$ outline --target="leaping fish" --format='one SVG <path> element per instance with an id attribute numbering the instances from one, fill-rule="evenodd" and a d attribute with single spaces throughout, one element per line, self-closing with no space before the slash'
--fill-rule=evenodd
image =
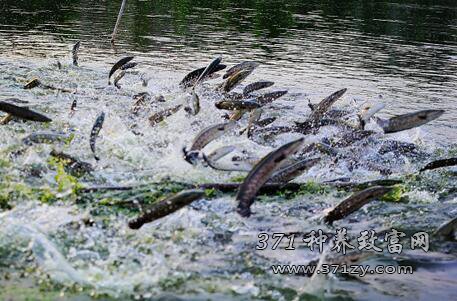
<path id="1" fill-rule="evenodd" d="M 383 129 L 384 133 L 393 133 L 414 128 L 423 125 L 436 119 L 440 117 L 445 111 L 443 110 L 422 110 L 415 112 L 401 115 L 385 120 L 379 118 L 375 119 L 378 125 Z"/>
<path id="2" fill-rule="evenodd" d="M 15 117 L 16 117 L 27 120 L 39 122 L 50 122 L 53 120 L 41 114 L 31 110 L 26 107 L 22 107 L 18 106 L 2 101 L 0 101 L 0 111 L 3 111 Z"/>
<path id="3" fill-rule="evenodd" d="M 183 150 L 185 160 L 193 165 L 198 156 L 200 151 L 208 144 L 212 141 L 222 136 L 228 131 L 232 129 L 236 126 L 236 122 L 230 120 L 230 122 L 214 125 L 206 128 L 201 131 L 194 139 L 192 144 L 190 148 L 188 149 L 184 147 Z"/>
<path id="4" fill-rule="evenodd" d="M 203 198 L 205 194 L 204 191 L 198 190 L 184 190 L 174 195 L 155 203 L 140 216 L 132 220 L 128 223 L 129 228 L 133 229 L 137 229 L 141 228 L 144 224 L 149 223 L 166 216 L 186 206 L 199 199 Z"/>
<path id="5" fill-rule="evenodd" d="M 97 161 L 101 159 L 96 155 L 95 143 L 99 133 L 102 128 L 104 122 L 105 114 L 104 112 L 101 112 L 97 117 L 95 122 L 91 131 L 90 138 L 89 143 L 90 141 L 90 147 L 94 155 L 94 157 Z"/>
<path id="6" fill-rule="evenodd" d="M 254 166 L 240 186 L 236 199 L 238 202 L 237 212 L 244 217 L 248 217 L 252 214 L 250 208 L 254 201 L 256 195 L 258 191 L 270 178 L 279 165 L 291 155 L 295 153 L 303 143 L 304 138 L 299 139 L 288 143 L 270 153 Z"/>
<path id="7" fill-rule="evenodd" d="M 78 66 L 78 54 L 80 47 L 80 41 L 77 41 L 73 47 L 72 52 L 72 58 L 73 64 L 74 66 Z"/>
<path id="8" fill-rule="evenodd" d="M 111 82 L 110 80 L 112 76 L 116 71 L 129 62 L 135 58 L 132 56 L 128 56 L 130 57 L 125 57 L 121 59 L 116 63 L 114 64 L 109 73 L 109 78 L 108 76 L 109 84 L 110 86 Z"/>

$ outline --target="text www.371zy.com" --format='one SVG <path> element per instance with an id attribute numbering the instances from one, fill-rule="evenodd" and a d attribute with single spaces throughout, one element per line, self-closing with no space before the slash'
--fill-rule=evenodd
<path id="1" fill-rule="evenodd" d="M 372 267 L 369 265 L 358 265 L 336 264 L 322 264 L 319 268 L 315 265 L 272 265 L 271 268 L 274 274 L 295 275 L 327 274 L 335 274 L 337 273 L 355 275 L 363 277 L 368 274 L 413 274 L 413 266 L 380 265 Z"/>

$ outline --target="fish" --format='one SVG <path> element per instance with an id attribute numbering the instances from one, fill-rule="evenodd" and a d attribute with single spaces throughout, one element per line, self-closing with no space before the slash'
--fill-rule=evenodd
<path id="1" fill-rule="evenodd" d="M 224 146 L 219 148 L 218 148 L 210 153 L 211 154 L 206 155 L 206 158 L 211 161 L 217 161 L 223 157 L 224 157 L 235 150 L 236 148 L 233 146 Z"/>
<path id="2" fill-rule="evenodd" d="M 238 205 L 236 211 L 243 217 L 249 217 L 251 214 L 251 206 L 254 202 L 255 197 L 259 190 L 269 179 L 279 165 L 291 155 L 295 153 L 301 146 L 305 138 L 301 138 L 294 141 L 290 142 L 271 152 L 262 159 L 254 166 L 240 186 L 236 198 Z"/>
<path id="3" fill-rule="evenodd" d="M 318 105 L 312 107 L 314 107 L 314 108 L 309 118 L 310 121 L 314 123 L 315 122 L 320 120 L 329 109 L 338 99 L 342 97 L 347 90 L 348 89 L 344 88 L 332 94 L 321 101 Z"/>
<path id="4" fill-rule="evenodd" d="M 231 91 L 248 77 L 252 72 L 252 70 L 241 70 L 228 77 L 219 87 L 220 91 L 227 93 Z"/>
<path id="5" fill-rule="evenodd" d="M 176 113 L 181 109 L 182 105 L 181 104 L 164 110 L 157 113 L 152 114 L 148 119 L 151 126 L 155 126 L 157 124 L 161 122 L 166 118 Z"/>
<path id="6" fill-rule="evenodd" d="M 114 64 L 109 73 L 109 84 L 110 86 L 111 82 L 110 80 L 113 74 L 124 65 L 128 63 L 129 62 L 135 58 L 132 56 L 128 56 L 130 57 L 125 57 L 121 59 L 116 63 Z"/>
<path id="7" fill-rule="evenodd" d="M 299 176 L 319 162 L 322 158 L 313 158 L 309 159 L 305 159 L 291 164 L 285 167 L 281 168 L 272 175 L 268 181 L 268 182 L 273 183 L 287 183 L 295 178 Z"/>
<path id="8" fill-rule="evenodd" d="M 236 73 L 242 70 L 247 70 L 252 72 L 253 70 L 259 66 L 260 65 L 256 62 L 252 61 L 245 61 L 243 62 L 238 64 L 232 67 L 224 74 L 223 79 L 225 79 L 232 76 Z"/>
<path id="9" fill-rule="evenodd" d="M 270 87 L 274 85 L 274 82 L 268 81 L 259 81 L 250 84 L 246 86 L 245 87 L 243 90 L 243 96 L 247 96 L 251 93 L 255 91 L 256 91 Z"/>
<path id="10" fill-rule="evenodd" d="M 141 93 L 134 95 L 133 99 L 136 100 L 134 104 L 133 104 L 131 108 L 131 112 L 134 114 L 138 114 L 143 107 L 146 106 L 147 102 L 151 101 L 152 97 L 148 92 L 144 92 L 142 93 Z"/>
<path id="11" fill-rule="evenodd" d="M 129 221 L 128 225 L 130 229 L 140 229 L 144 224 L 149 223 L 173 213 L 197 200 L 201 199 L 205 196 L 205 192 L 201 190 L 185 190 L 155 203 L 142 214 L 138 217 Z"/>
<path id="12" fill-rule="evenodd" d="M 62 161 L 67 170 L 71 172 L 72 174 L 81 175 L 83 174 L 92 172 L 94 170 L 93 166 L 89 163 L 81 161 L 69 155 L 62 152 L 59 152 L 55 150 L 52 150 L 50 154 L 51 156 L 56 158 Z"/>
<path id="13" fill-rule="evenodd" d="M 4 101 L 0 101 L 0 111 L 3 111 L 9 114 L 22 119 L 39 122 L 50 122 L 53 120 L 49 118 L 26 107 L 17 106 L 10 103 Z"/>
<path id="14" fill-rule="evenodd" d="M 33 133 L 29 135 L 22 139 L 22 142 L 27 145 L 46 143 L 63 142 L 69 141 L 68 140 L 72 137 L 69 135 L 61 133 L 45 132 L 36 132 L 38 133 Z"/>
<path id="15" fill-rule="evenodd" d="M 125 75 L 127 73 L 123 70 L 117 74 L 114 80 L 114 85 L 116 88 L 121 89 L 121 85 L 120 87 L 119 82 Z"/>
<path id="16" fill-rule="evenodd" d="M 35 78 L 33 79 L 26 84 L 25 84 L 23 88 L 26 89 L 32 89 L 41 85 L 41 83 L 39 79 L 37 78 Z"/>
<path id="17" fill-rule="evenodd" d="M 324 218 L 324 222 L 331 224 L 335 221 L 342 219 L 361 208 L 372 200 L 380 197 L 393 190 L 393 186 L 374 186 L 361 191 L 356 193 L 344 200 L 329 212 Z"/>
<path id="18" fill-rule="evenodd" d="M 190 148 L 183 148 L 184 157 L 187 162 L 193 164 L 199 153 L 202 149 L 212 141 L 222 136 L 228 131 L 232 129 L 236 126 L 236 122 L 230 120 L 230 122 L 218 124 L 208 127 L 199 132 L 194 139 Z"/>
<path id="19" fill-rule="evenodd" d="M 222 100 L 215 103 L 216 108 L 223 110 L 231 110 L 229 111 L 238 110 L 248 110 L 248 111 L 256 109 L 260 107 L 260 104 L 254 100 Z"/>
<path id="20" fill-rule="evenodd" d="M 123 71 L 130 69 L 131 69 L 137 66 L 139 64 L 135 62 L 130 62 L 128 63 L 127 63 L 121 66 L 120 69 L 121 70 L 125 70 Z"/>
<path id="21" fill-rule="evenodd" d="M 78 54 L 80 47 L 80 41 L 77 41 L 74 45 L 72 49 L 72 58 L 73 64 L 74 66 L 78 66 Z"/>
<path id="22" fill-rule="evenodd" d="M 217 57 L 209 64 L 199 76 L 195 82 L 193 87 L 195 88 L 196 86 L 210 74 L 214 72 L 217 68 L 217 66 L 221 63 L 222 59 L 222 57 Z"/>
<path id="23" fill-rule="evenodd" d="M 374 134 L 374 132 L 373 131 L 363 130 L 359 130 L 355 131 L 350 131 L 342 136 L 337 142 L 331 144 L 333 145 L 330 146 L 341 148 L 347 147 L 353 144 L 358 141 L 360 141 Z"/>
<path id="24" fill-rule="evenodd" d="M 453 158 L 452 158 L 437 160 L 429 163 L 420 170 L 420 172 L 426 171 L 427 170 L 431 170 L 443 167 L 447 167 L 457 165 L 457 157 Z"/>
<path id="25" fill-rule="evenodd" d="M 378 103 L 374 104 L 366 105 L 360 110 L 362 111 L 358 114 L 360 120 L 362 130 L 374 115 L 380 111 L 385 108 L 385 105 L 381 103 Z"/>
<path id="26" fill-rule="evenodd" d="M 76 111 L 77 103 L 77 99 L 74 99 L 71 106 L 69 116 L 72 117 Z"/>
<path id="27" fill-rule="evenodd" d="M 434 232 L 434 236 L 438 236 L 451 239 L 456 240 L 457 222 L 457 217 L 454 217 L 454 218 L 448 221 L 443 224 Z"/>
<path id="28" fill-rule="evenodd" d="M 283 96 L 289 92 L 287 91 L 275 91 L 273 92 L 267 93 L 256 98 L 257 102 L 262 106 L 270 103 Z"/>
<path id="29" fill-rule="evenodd" d="M 200 99 L 198 95 L 194 89 L 192 89 L 191 96 L 188 102 L 189 104 L 189 106 L 185 108 L 187 112 L 194 116 L 198 114 L 199 113 L 201 108 L 200 105 Z"/>
<path id="30" fill-rule="evenodd" d="M 205 71 L 206 67 L 202 67 L 191 72 L 186 75 L 179 84 L 179 86 L 183 88 L 187 88 L 193 86 L 202 73 Z M 218 64 L 208 75 L 209 76 L 213 74 L 226 68 L 227 66 L 222 64 Z"/>
<path id="31" fill-rule="evenodd" d="M 93 126 L 91 131 L 90 138 L 89 143 L 90 141 L 90 147 L 94 155 L 94 157 L 97 161 L 101 159 L 96 155 L 95 143 L 101 129 L 102 129 L 105 117 L 105 113 L 103 112 L 101 112 L 97 117 L 95 122 Z"/>
<path id="32" fill-rule="evenodd" d="M 247 136 L 250 137 L 252 129 L 253 128 L 255 127 L 256 122 L 260 119 L 262 114 L 263 114 L 263 110 L 261 109 L 255 109 L 250 112 L 250 113 L 247 126 L 242 130 L 241 130 L 239 134 L 241 135 L 245 132 L 247 132 Z"/>
<path id="33" fill-rule="evenodd" d="M 229 163 L 220 163 L 214 160 L 209 159 L 204 155 L 203 154 L 203 159 L 206 164 L 211 168 L 215 170 L 224 171 L 233 171 L 244 172 L 248 172 L 252 169 L 253 165 L 246 161 L 233 161 L 233 160 Z"/>
<path id="34" fill-rule="evenodd" d="M 393 133 L 414 128 L 423 125 L 432 121 L 438 118 L 444 114 L 445 110 L 423 110 L 415 112 L 401 115 L 393 117 L 387 120 L 376 118 L 375 120 L 379 126 L 383 129 L 384 133 Z"/>

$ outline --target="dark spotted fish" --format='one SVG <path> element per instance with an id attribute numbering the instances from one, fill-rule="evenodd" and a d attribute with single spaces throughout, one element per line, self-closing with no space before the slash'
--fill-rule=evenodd
<path id="1" fill-rule="evenodd" d="M 0 111 L 3 111 L 9 114 L 22 119 L 39 122 L 50 122 L 53 121 L 49 118 L 41 114 L 24 107 L 17 106 L 3 101 L 0 101 Z"/>
<path id="2" fill-rule="evenodd" d="M 71 106 L 69 116 L 71 117 L 75 114 L 77 105 L 77 99 L 74 99 Z"/>
<path id="3" fill-rule="evenodd" d="M 251 93 L 255 91 L 256 91 L 270 87 L 274 85 L 274 82 L 268 81 L 257 81 L 259 82 L 255 82 L 248 85 L 243 89 L 243 96 L 247 96 Z"/>
<path id="4" fill-rule="evenodd" d="M 379 118 L 375 119 L 379 126 L 383 129 L 384 133 L 393 133 L 414 128 L 423 125 L 436 119 L 440 117 L 445 111 L 443 110 L 424 110 L 397 116 L 387 120 L 384 120 Z"/>
<path id="5" fill-rule="evenodd" d="M 319 121 L 329 109 L 338 99 L 342 97 L 347 90 L 348 89 L 342 89 L 332 94 L 321 101 L 317 106 L 313 104 L 313 109 L 312 113 L 309 118 L 310 121 L 313 122 Z"/>
<path id="6" fill-rule="evenodd" d="M 424 167 L 419 171 L 422 172 L 426 170 L 431 170 L 439 168 L 452 166 L 457 165 L 457 157 L 455 158 L 443 159 L 435 161 L 429 163 Z"/>
<path id="7" fill-rule="evenodd" d="M 391 191 L 393 187 L 378 186 L 374 186 L 366 189 L 362 191 L 356 193 L 352 195 L 348 198 L 344 200 L 333 209 L 326 215 L 324 219 L 326 223 L 332 224 L 334 221 L 342 219 L 346 217 L 352 213 L 356 211 L 371 201 L 382 196 Z"/>
<path id="8" fill-rule="evenodd" d="M 182 105 L 177 105 L 177 106 L 170 108 L 164 110 L 157 113 L 155 113 L 149 117 L 149 121 L 151 126 L 155 126 L 157 124 L 161 122 L 166 118 L 176 113 L 181 109 Z"/>
<path id="9" fill-rule="evenodd" d="M 231 110 L 229 111 L 238 110 L 249 110 L 247 111 L 253 110 L 260 107 L 259 103 L 253 100 L 223 100 L 215 103 L 216 108 L 223 110 Z"/>
<path id="10" fill-rule="evenodd" d="M 240 71 L 244 70 L 251 71 L 251 72 L 256 68 L 257 68 L 259 64 L 257 62 L 251 61 L 246 61 L 232 67 L 224 74 L 223 79 L 225 79 L 232 76 Z"/>
<path id="11" fill-rule="evenodd" d="M 80 47 L 80 41 L 77 41 L 73 47 L 72 52 L 72 58 L 73 64 L 74 66 L 78 66 L 78 54 Z"/>
<path id="12" fill-rule="evenodd" d="M 56 142 L 64 142 L 70 139 L 70 135 L 60 133 L 46 132 L 36 132 L 38 133 L 33 133 L 29 135 L 22 139 L 22 142 L 27 145 L 38 144 L 46 143 L 48 144 Z"/>
<path id="13" fill-rule="evenodd" d="M 292 180 L 299 176 L 319 162 L 321 158 L 314 158 L 310 159 L 304 159 L 289 165 L 280 169 L 274 173 L 268 181 L 272 183 L 287 183 Z"/>
<path id="14" fill-rule="evenodd" d="M 141 228 L 144 224 L 149 223 L 173 213 L 197 200 L 202 199 L 205 195 L 204 191 L 198 190 L 185 190 L 158 202 L 154 204 L 149 208 L 140 216 L 132 220 L 128 223 L 129 228 L 133 229 L 137 229 Z"/>
<path id="15" fill-rule="evenodd" d="M 208 76 L 209 74 L 214 73 L 218 66 L 221 62 L 222 61 L 222 57 L 218 57 L 212 61 L 204 70 L 199 76 L 196 81 L 194 85 L 194 87 L 196 86 Z"/>
<path id="16" fill-rule="evenodd" d="M 221 84 L 220 89 L 222 92 L 227 93 L 231 91 L 246 79 L 252 72 L 252 70 L 240 70 L 229 77 Z"/>
<path id="17" fill-rule="evenodd" d="M 83 174 L 92 172 L 94 170 L 91 164 L 86 162 L 81 161 L 67 154 L 53 150 L 50 154 L 51 156 L 56 158 L 63 162 L 66 169 L 72 173 L 73 174 L 81 175 Z"/>
<path id="18" fill-rule="evenodd" d="M 121 66 L 120 69 L 121 70 L 125 70 L 123 71 L 130 69 L 131 69 L 137 66 L 139 64 L 135 62 L 130 62 L 128 63 L 127 63 Z"/>
<path id="19" fill-rule="evenodd" d="M 262 105 L 262 106 L 270 103 L 283 96 L 289 92 L 287 91 L 275 91 L 273 92 L 267 93 L 258 97 L 257 98 L 257 102 Z"/>
<path id="20" fill-rule="evenodd" d="M 231 122 L 223 123 L 211 126 L 204 129 L 195 137 L 189 151 L 197 151 L 201 150 L 208 144 L 212 141 L 224 135 L 228 131 L 232 129 L 236 126 L 236 122 Z"/>
<path id="21" fill-rule="evenodd" d="M 109 84 L 111 84 L 110 80 L 113 74 L 123 66 L 132 60 L 133 60 L 134 57 L 133 56 L 129 56 L 121 59 L 116 63 L 114 64 L 109 73 Z"/>
<path id="22" fill-rule="evenodd" d="M 116 88 L 121 89 L 121 87 L 119 83 L 120 80 L 125 76 L 126 72 L 123 70 L 119 72 L 116 76 L 113 83 Z"/>
<path id="23" fill-rule="evenodd" d="M 196 81 L 204 71 L 205 71 L 206 67 L 204 67 L 195 70 L 186 75 L 180 83 L 180 87 L 184 88 L 188 88 L 189 87 L 194 86 Z M 210 76 L 213 74 L 226 68 L 226 65 L 220 64 L 216 66 L 212 72 L 207 75 Z"/>
<path id="24" fill-rule="evenodd" d="M 98 115 L 91 131 L 90 138 L 89 143 L 90 141 L 90 147 L 94 155 L 94 157 L 97 161 L 101 159 L 96 155 L 95 143 L 96 145 L 96 140 L 103 125 L 105 117 L 105 113 L 103 112 Z"/>
<path id="25" fill-rule="evenodd" d="M 254 166 L 240 186 L 236 199 L 239 203 L 236 211 L 243 217 L 248 217 L 252 214 L 250 208 L 253 203 L 258 190 L 269 180 L 271 176 L 280 164 L 299 149 L 305 139 L 301 138 L 286 144 L 274 151 L 270 153 Z"/>

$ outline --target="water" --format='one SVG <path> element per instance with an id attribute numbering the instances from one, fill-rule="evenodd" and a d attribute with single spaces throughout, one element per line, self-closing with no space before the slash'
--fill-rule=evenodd
<path id="1" fill-rule="evenodd" d="M 204 66 L 219 54 L 229 66 L 244 60 L 255 60 L 261 64 L 248 80 L 273 80 L 275 89 L 287 89 L 290 93 L 268 110 L 267 115 L 280 117 L 276 124 L 286 124 L 294 120 L 304 120 L 309 113 L 308 101 L 315 103 L 338 89 L 349 88 L 339 107 L 356 110 L 354 103 L 368 100 L 387 104 L 378 116 L 385 117 L 421 109 L 446 109 L 445 115 L 423 127 L 380 138 L 412 142 L 432 156 L 420 159 L 390 154 L 378 157 L 374 154 L 379 145 L 360 145 L 353 150 L 361 162 L 379 163 L 374 169 L 363 165 L 349 168 L 343 159 L 336 165 L 328 159 L 299 178 L 298 182 L 331 180 L 349 176 L 353 182 L 383 178 L 378 165 L 386 164 L 396 178 L 411 172 L 435 156 L 455 154 L 457 79 L 457 5 L 454 1 L 287 1 L 128 1 L 115 49 L 108 42 L 121 1 L 7 1 L 0 2 L 0 99 L 13 97 L 28 101 L 30 107 L 53 118 L 50 125 L 14 122 L 0 128 L 2 199 L 9 199 L 14 209 L 0 212 L 0 281 L 6 289 L 1 298 L 22 297 L 16 287 L 34 296 L 38 283 L 59 294 L 83 301 L 94 295 L 110 298 L 149 298 L 172 295 L 198 299 L 292 299 L 298 296 L 357 299 L 409 299 L 452 298 L 457 282 L 455 243 L 434 241 L 431 254 L 407 252 L 400 260 L 385 253 L 370 259 L 369 264 L 412 262 L 416 268 L 414 276 L 384 275 L 353 280 L 340 277 L 302 277 L 273 275 L 268 268 L 273 263 L 305 264 L 320 256 L 303 248 L 292 251 L 255 251 L 259 231 L 278 232 L 307 232 L 313 229 L 335 230 L 322 224 L 320 218 L 325 210 L 350 194 L 333 190 L 323 194 L 313 192 L 295 196 L 262 197 L 254 206 L 255 216 L 247 221 L 234 212 L 234 195 L 222 195 L 198 203 L 136 231 L 127 230 L 126 221 L 137 213 L 136 209 L 98 205 L 123 200 L 145 201 L 140 195 L 96 194 L 84 202 L 72 192 L 72 183 L 56 177 L 56 170 L 48 161 L 51 149 L 62 150 L 96 166 L 92 175 L 77 179 L 83 185 L 136 185 L 166 179 L 195 183 L 231 181 L 244 173 L 222 172 L 189 165 L 182 160 L 181 150 L 204 127 L 221 122 L 222 113 L 212 106 L 218 96 L 208 91 L 220 80 L 211 81 L 197 91 L 202 97 L 202 113 L 191 119 L 183 110 L 152 129 L 144 118 L 154 111 L 184 102 L 187 96 L 176 84 L 191 70 Z M 353 236 L 362 230 L 372 228 L 378 231 L 396 227 L 408 233 L 421 230 L 431 232 L 443 222 L 455 216 L 455 169 L 447 172 L 429 174 L 415 181 L 407 193 L 408 203 L 380 203 L 371 205 L 336 225 L 347 227 Z M 297 135 L 286 134 L 265 145 L 261 145 L 232 133 L 208 145 L 210 150 L 230 143 L 259 157 Z M 107 74 L 113 63 L 125 55 L 134 55 L 139 66 L 121 81 L 122 90 L 107 85 Z M 24 148 L 20 139 L 35 131 L 60 131 L 75 135 L 71 143 L 39 144 Z M 165 96 L 166 103 L 157 105 L 142 117 L 131 117 L 132 95 L 143 91 Z M 94 161 L 87 138 L 95 118 L 102 110 L 108 115 L 96 146 L 101 162 Z M 75 95 L 42 89 L 23 90 L 21 86 L 34 77 L 53 86 L 76 90 Z M 81 40 L 80 68 L 71 66 L 69 51 L 76 40 Z M 307 143 L 335 133 L 335 129 L 325 129 L 316 136 L 307 137 Z M 42 193 L 47 189 L 59 200 L 47 203 Z M 76 98 L 79 109 L 72 118 L 68 115 L 71 104 Z M 147 87 L 141 85 L 140 76 L 151 78 Z M 56 66 L 57 60 L 64 66 L 60 71 Z"/>

